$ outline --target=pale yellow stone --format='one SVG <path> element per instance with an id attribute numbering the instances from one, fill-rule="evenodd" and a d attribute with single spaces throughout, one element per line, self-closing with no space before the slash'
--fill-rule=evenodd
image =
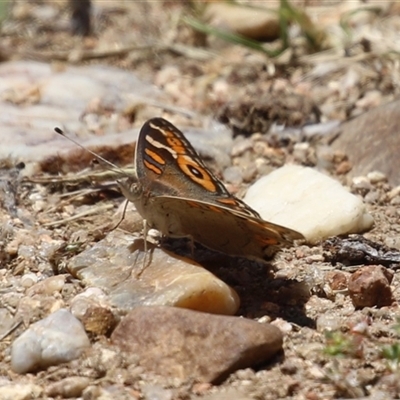
<path id="1" fill-rule="evenodd" d="M 370 228 L 373 224 L 373 218 L 366 210 L 362 200 L 351 193 L 337 181 L 311 168 L 292 165 L 287 165 L 274 171 L 268 175 L 260 179 L 250 187 L 244 199 L 246 203 L 259 212 L 263 219 L 295 230 L 303 234 L 309 242 L 313 243 L 336 235 L 361 232 Z"/>
<path id="2" fill-rule="evenodd" d="M 179 257 L 163 250 L 148 243 L 149 248 L 146 254 L 143 250 L 143 240 L 134 238 L 120 231 L 114 231 L 90 249 L 80 254 L 70 261 L 69 268 L 70 272 L 84 281 L 86 285 L 99 287 L 109 295 L 108 301 L 110 305 L 126 312 L 135 307 L 142 305 L 161 305 L 181 307 L 212 313 L 230 315 L 235 314 L 239 306 L 239 298 L 235 291 L 212 274 L 190 259 Z"/>

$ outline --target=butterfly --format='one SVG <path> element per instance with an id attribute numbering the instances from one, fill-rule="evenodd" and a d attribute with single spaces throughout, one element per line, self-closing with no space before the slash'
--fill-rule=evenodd
<path id="1" fill-rule="evenodd" d="M 163 118 L 152 118 L 143 125 L 137 140 L 135 154 L 135 175 L 117 182 L 125 198 L 134 203 L 137 210 L 144 220 L 148 228 L 154 228 L 167 237 L 177 238 L 186 237 L 210 249 L 230 255 L 260 260 L 269 259 L 281 246 L 291 246 L 296 239 L 305 239 L 301 233 L 263 220 L 258 213 L 242 201 L 229 193 L 222 182 L 208 169 L 195 150 L 180 130 Z"/>

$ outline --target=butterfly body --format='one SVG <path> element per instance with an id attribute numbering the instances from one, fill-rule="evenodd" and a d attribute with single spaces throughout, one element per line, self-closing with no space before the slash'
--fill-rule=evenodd
<path id="1" fill-rule="evenodd" d="M 121 190 L 126 198 L 134 203 L 137 210 L 146 221 L 148 227 L 155 228 L 167 237 L 189 237 L 207 247 L 227 254 L 257 259 L 264 259 L 271 256 L 279 247 L 292 244 L 295 239 L 304 239 L 300 233 L 262 220 L 257 212 L 229 193 L 221 181 L 211 173 L 182 133 L 169 122 L 161 118 L 153 118 L 145 123 L 140 132 L 136 148 L 136 176 L 119 182 Z"/>

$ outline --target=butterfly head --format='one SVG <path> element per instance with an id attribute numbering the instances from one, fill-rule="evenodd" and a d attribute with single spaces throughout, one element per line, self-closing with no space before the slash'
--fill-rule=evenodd
<path id="1" fill-rule="evenodd" d="M 132 202 L 135 202 L 139 200 L 142 196 L 143 192 L 143 187 L 138 181 L 136 177 L 128 177 L 128 178 L 117 180 L 117 183 L 122 193 L 125 198 Z"/>

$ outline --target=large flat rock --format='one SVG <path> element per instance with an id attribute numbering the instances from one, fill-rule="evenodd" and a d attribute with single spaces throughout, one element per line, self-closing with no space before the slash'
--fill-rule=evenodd
<path id="1" fill-rule="evenodd" d="M 123 319 L 111 336 L 112 342 L 124 351 L 139 355 L 140 364 L 146 371 L 167 377 L 173 377 L 183 381 L 192 379 L 204 382 L 219 382 L 224 379 L 232 372 L 240 368 L 253 367 L 266 362 L 282 349 L 283 336 L 280 330 L 273 325 L 259 323 L 250 319 L 234 317 L 220 316 L 172 307 L 151 307 L 138 307 L 133 310 Z"/>
<path id="2" fill-rule="evenodd" d="M 54 132 L 54 127 L 59 127 L 75 138 L 81 144 L 99 153 L 110 157 L 110 150 L 127 149 L 128 161 L 123 155 L 125 151 L 113 151 L 118 156 L 112 161 L 124 164 L 133 158 L 133 149 L 126 146 L 135 142 L 142 122 L 151 117 L 162 114 L 165 109 L 174 109 L 166 94 L 149 83 L 139 79 L 134 73 L 103 65 L 73 66 L 55 67 L 49 64 L 31 61 L 13 61 L 0 64 L 0 126 L 2 143 L 0 147 L 0 160 L 9 158 L 16 163 L 22 161 L 26 164 L 41 164 L 41 170 L 56 172 L 61 172 L 59 158 L 67 158 L 71 152 L 78 153 L 68 164 L 80 164 L 82 169 L 89 164 L 93 157 L 84 153 L 75 145 Z M 232 143 L 231 132 L 216 121 L 206 119 L 189 110 L 180 109 L 177 116 L 190 115 L 195 121 L 194 126 L 186 127 L 184 123 L 178 125 L 201 155 L 217 160 L 223 168 L 230 163 L 228 154 Z M 140 108 L 133 123 L 129 115 L 129 110 L 135 109 L 139 104 Z M 53 164 L 57 171 L 51 170 L 48 164 Z"/>

